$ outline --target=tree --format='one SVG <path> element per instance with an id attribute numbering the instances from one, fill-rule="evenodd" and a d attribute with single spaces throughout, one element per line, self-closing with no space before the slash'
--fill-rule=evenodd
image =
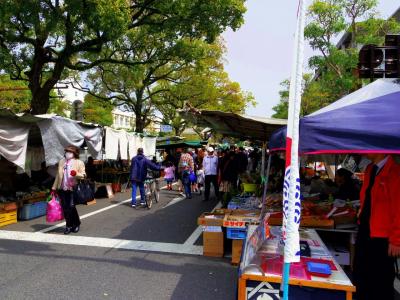
<path id="1" fill-rule="evenodd" d="M 194 65 L 189 65 L 174 74 L 176 81 L 162 81 L 156 89 L 161 92 L 156 94 L 153 100 L 158 110 L 161 114 L 161 123 L 170 125 L 174 128 L 175 135 L 180 136 L 186 128 L 188 124 L 180 115 L 179 110 L 183 109 L 187 105 L 193 108 L 215 110 L 237 113 L 244 113 L 245 109 L 250 105 L 255 105 L 255 100 L 251 93 L 245 92 L 241 90 L 239 83 L 231 81 L 224 70 L 222 60 L 225 49 L 221 41 L 210 45 L 203 45 L 204 56 L 199 58 Z"/>
<path id="2" fill-rule="evenodd" d="M 54 91 L 51 91 L 50 96 L 50 103 L 48 112 L 54 114 L 64 117 L 67 117 L 72 108 L 70 103 L 69 102 L 59 98 L 60 97 L 56 96 Z"/>
<path id="3" fill-rule="evenodd" d="M 100 99 L 89 94 L 88 93 L 85 97 L 83 105 L 83 118 L 85 122 L 98 124 L 104 126 L 112 126 L 113 122 L 112 110 L 114 109 L 114 105 L 110 102 L 107 102 Z"/>
<path id="4" fill-rule="evenodd" d="M 173 81 L 177 80 L 176 75 L 186 66 L 194 62 L 202 53 L 201 45 L 206 43 L 199 40 L 192 40 L 183 38 L 179 39 L 171 38 L 167 36 L 159 34 L 152 34 L 148 30 L 139 30 L 131 31 L 117 47 L 108 49 L 103 55 L 107 55 L 111 52 L 125 60 L 127 64 L 103 64 L 95 68 L 95 72 L 90 73 L 88 78 L 92 87 L 88 92 L 93 95 L 106 101 L 112 101 L 121 108 L 135 112 L 135 132 L 142 132 L 153 120 L 155 109 L 153 101 L 154 96 L 164 90 L 155 88 L 160 81 Z M 120 51 L 121 47 L 125 50 Z"/>
<path id="5" fill-rule="evenodd" d="M 3 0 L 1 4 L 0 21 L 0 55 L 1 69 L 5 70 L 13 79 L 26 81 L 32 94 L 31 109 L 33 114 L 46 113 L 49 107 L 51 90 L 59 80 L 69 76 L 69 70 L 86 71 L 103 63 L 126 63 L 117 57 L 103 57 L 99 56 L 105 45 L 111 44 L 123 36 L 127 31 L 144 27 L 154 33 L 162 33 L 179 38 L 185 37 L 196 38 L 202 38 L 211 41 L 228 27 L 236 29 L 242 24 L 244 11 L 244 0 L 211 1 L 191 0 L 181 0 L 177 1 L 163 0 L 140 0 L 136 1 L 118 0 L 87 0 L 83 1 L 71 0 L 27 0 L 21 1 Z"/>
<path id="6" fill-rule="evenodd" d="M 25 82 L 14 81 L 10 80 L 8 75 L 0 75 L 0 108 L 7 108 L 16 113 L 24 112 L 29 110 L 30 104 L 31 94 Z"/>
<path id="7" fill-rule="evenodd" d="M 329 95 L 326 91 L 322 90 L 319 82 L 314 80 L 313 74 L 307 73 L 303 75 L 302 90 L 302 99 L 300 115 L 303 116 L 307 115 L 330 103 Z M 276 112 L 271 116 L 275 118 L 288 119 L 288 105 L 289 97 L 290 81 L 287 79 L 281 83 L 282 90 L 279 92 L 280 96 L 280 103 L 272 108 Z"/>
<path id="8" fill-rule="evenodd" d="M 290 80 L 286 79 L 280 83 L 280 85 L 282 89 L 279 91 L 280 99 L 278 104 L 272 108 L 275 113 L 271 116 L 274 118 L 287 119 L 288 117 L 289 94 L 290 84 Z"/>
<path id="9" fill-rule="evenodd" d="M 17 81 L 9 79 L 9 75 L 4 74 L 0 76 L 0 107 L 9 109 L 15 113 L 21 113 L 28 112 L 30 108 L 30 104 L 32 96 L 30 91 L 25 81 Z M 51 90 L 50 97 L 50 102 L 49 113 L 53 113 L 62 116 L 66 117 L 66 112 L 70 110 L 70 106 L 69 103 L 58 98 L 55 92 Z"/>
<path id="10" fill-rule="evenodd" d="M 393 20 L 387 20 L 379 19 L 374 10 L 377 4 L 376 0 L 315 0 L 309 8 L 308 14 L 310 19 L 309 23 L 305 29 L 305 36 L 313 49 L 319 51 L 319 54 L 310 58 L 309 63 L 310 68 L 315 71 L 315 82 L 310 83 L 304 90 L 304 97 L 307 102 L 307 111 L 311 112 L 331 103 L 359 88 L 361 82 L 356 75 L 358 59 L 359 45 L 371 43 L 382 44 L 386 34 L 400 32 L 400 24 Z M 352 35 L 348 44 L 345 48 L 338 49 L 333 41 L 345 30 Z M 323 97 L 323 99 L 318 99 L 318 97 Z"/>

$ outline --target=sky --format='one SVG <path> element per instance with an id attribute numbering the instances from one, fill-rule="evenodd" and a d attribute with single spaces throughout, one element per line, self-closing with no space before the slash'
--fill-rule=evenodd
<path id="1" fill-rule="evenodd" d="M 273 113 L 272 107 L 279 102 L 280 82 L 289 78 L 291 69 L 295 28 L 298 2 L 297 0 L 247 0 L 246 4 L 247 8 L 244 25 L 235 32 L 228 30 L 223 35 L 227 48 L 225 68 L 232 80 L 239 82 L 243 90 L 251 92 L 259 104 L 255 107 L 249 108 L 246 113 L 250 115 L 270 117 Z M 389 17 L 400 5 L 398 0 L 380 0 L 378 10 L 382 17 Z M 305 52 L 305 62 L 314 52 L 307 46 Z"/>

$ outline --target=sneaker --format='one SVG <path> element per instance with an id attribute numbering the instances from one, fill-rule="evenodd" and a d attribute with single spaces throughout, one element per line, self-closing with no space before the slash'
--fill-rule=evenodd
<path id="1" fill-rule="evenodd" d="M 147 206 L 147 204 L 143 202 L 140 203 L 140 204 L 142 207 Z"/>
<path id="2" fill-rule="evenodd" d="M 71 228 L 70 227 L 66 227 L 64 233 L 66 235 L 70 234 L 71 232 Z"/>
<path id="3" fill-rule="evenodd" d="M 136 208 L 136 204 L 131 204 L 132 209 L 133 208 Z"/>
<path id="4" fill-rule="evenodd" d="M 72 229 L 73 234 L 74 233 L 78 233 L 80 229 L 80 227 L 78 226 Z"/>

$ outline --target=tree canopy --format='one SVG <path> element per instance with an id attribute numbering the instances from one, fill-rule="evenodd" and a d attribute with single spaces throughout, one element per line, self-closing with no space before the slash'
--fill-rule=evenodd
<path id="1" fill-rule="evenodd" d="M 162 116 L 160 121 L 164 124 L 168 124 L 172 126 L 177 136 L 181 135 L 187 126 L 186 121 L 180 117 L 179 110 L 188 105 L 194 108 L 201 109 L 218 110 L 227 112 L 244 113 L 245 109 L 250 105 L 255 105 L 255 101 L 252 94 L 241 90 L 239 83 L 231 81 L 224 70 L 223 63 L 223 56 L 225 49 L 221 41 L 209 45 L 203 45 L 205 52 L 203 57 L 197 60 L 194 65 L 189 65 L 173 74 L 177 80 L 171 81 L 165 80 L 160 83 L 156 90 L 161 92 L 156 94 L 153 101 Z"/>
<path id="2" fill-rule="evenodd" d="M 1 2 L 0 19 L 0 68 L 10 75 L 12 79 L 26 81 L 32 95 L 30 107 L 33 113 L 46 113 L 49 107 L 50 91 L 60 79 L 68 77 L 71 70 L 86 71 L 103 63 L 117 63 L 124 64 L 124 60 L 112 53 L 107 57 L 100 55 L 104 47 L 116 42 L 133 30 L 144 28 L 152 33 L 166 34 L 171 39 L 196 38 L 212 41 L 229 26 L 235 31 L 242 23 L 245 10 L 244 0 L 211 1 L 191 0 L 172 1 L 168 0 L 140 0 L 136 1 L 120 0 L 87 0 L 83 1 L 71 0 L 29 0 L 21 1 L 5 0 Z"/>
<path id="3" fill-rule="evenodd" d="M 89 94 L 87 94 L 84 99 L 83 108 L 83 118 L 84 122 L 98 124 L 104 126 L 110 126 L 113 124 L 113 120 L 112 111 L 115 108 L 111 102 L 107 102 L 100 99 Z"/>
<path id="4" fill-rule="evenodd" d="M 4 75 L 0 75 L 0 107 L 9 109 L 15 113 L 22 113 L 30 111 L 31 93 L 25 81 L 19 81 L 11 80 L 8 75 L 2 74 Z M 48 112 L 56 114 L 65 117 L 70 109 L 70 104 L 57 97 L 57 96 L 53 89 L 50 94 L 50 106 Z"/>
<path id="5" fill-rule="evenodd" d="M 305 28 L 305 36 L 311 47 L 317 54 L 310 58 L 308 62 L 309 68 L 315 73 L 311 75 L 306 75 L 304 79 L 302 106 L 302 114 L 309 114 L 335 101 L 359 88 L 363 84 L 357 74 L 358 53 L 360 45 L 371 44 L 382 45 L 386 34 L 400 32 L 400 25 L 395 19 L 383 20 L 375 11 L 377 4 L 377 0 L 314 0 L 308 9 L 309 22 Z M 280 94 L 280 102 L 273 108 L 275 112 L 274 117 L 287 117 L 288 81 L 283 81 L 283 89 Z M 339 49 L 335 43 L 342 33 L 344 43 Z"/>

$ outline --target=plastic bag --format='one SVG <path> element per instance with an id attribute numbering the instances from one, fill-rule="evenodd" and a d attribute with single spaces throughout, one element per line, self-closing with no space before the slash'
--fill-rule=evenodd
<path id="1" fill-rule="evenodd" d="M 47 206 L 46 217 L 46 221 L 50 223 L 60 221 L 64 219 L 62 208 L 56 196 L 54 195 L 53 195 L 51 200 L 48 202 Z"/>

